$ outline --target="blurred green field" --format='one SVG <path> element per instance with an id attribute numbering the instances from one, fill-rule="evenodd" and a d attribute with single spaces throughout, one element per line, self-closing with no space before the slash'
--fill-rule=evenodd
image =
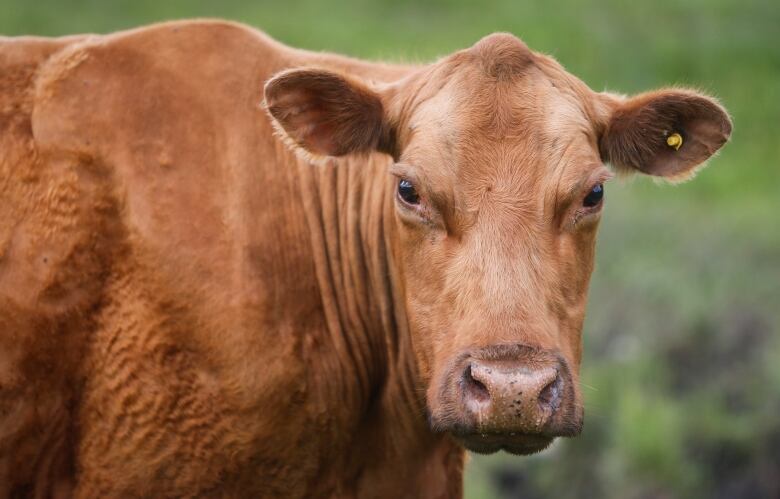
<path id="1" fill-rule="evenodd" d="M 106 32 L 166 19 L 189 17 L 222 17 L 249 23 L 292 45 L 371 58 L 424 61 L 470 45 L 487 33 L 507 30 L 523 38 L 532 48 L 551 54 L 593 88 L 630 93 L 670 84 L 695 86 L 717 96 L 731 112 L 735 126 L 732 141 L 693 182 L 673 187 L 638 179 L 610 184 L 585 330 L 585 359 L 582 373 L 586 399 L 586 426 L 581 438 L 559 443 L 538 457 L 518 458 L 503 455 L 471 458 L 466 479 L 467 497 L 587 498 L 761 498 L 780 497 L 780 222 L 780 4 L 775 0 L 707 0 L 636 2 L 612 0 L 597 3 L 568 0 L 557 2 L 472 2 L 464 0 L 399 1 L 190 1 L 4 0 L 0 12 L 0 34 L 58 35 L 82 32 Z"/>

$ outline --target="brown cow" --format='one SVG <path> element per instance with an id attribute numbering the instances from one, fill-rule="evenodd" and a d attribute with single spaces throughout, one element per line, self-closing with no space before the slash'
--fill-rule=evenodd
<path id="1" fill-rule="evenodd" d="M 462 489 L 463 446 L 479 452 L 533 453 L 546 447 L 557 436 L 578 434 L 584 417 L 578 386 L 582 322 L 608 163 L 620 170 L 677 179 L 687 177 L 726 142 L 732 125 L 716 101 L 689 90 L 662 90 L 630 98 L 593 92 L 550 58 L 533 52 L 511 34 L 490 35 L 472 47 L 425 66 L 390 66 L 288 48 L 249 28 L 224 22 L 175 22 L 107 36 L 3 39 L 0 43 L 0 496 L 69 497 L 458 497 Z"/>

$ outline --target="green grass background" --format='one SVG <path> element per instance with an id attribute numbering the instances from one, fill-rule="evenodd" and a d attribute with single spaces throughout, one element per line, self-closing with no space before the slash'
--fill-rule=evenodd
<path id="1" fill-rule="evenodd" d="M 423 2 L 411 0 L 196 1 L 1 0 L 0 33 L 54 35 L 118 30 L 164 19 L 212 16 L 238 20 L 258 27 L 290 45 L 369 58 L 424 61 L 470 45 L 487 33 L 506 30 L 520 36 L 534 49 L 551 54 L 593 88 L 630 93 L 670 84 L 692 85 L 716 95 L 732 113 L 735 127 L 732 141 L 694 181 L 674 187 L 640 179 L 610 183 L 585 331 L 585 359 L 582 372 L 586 402 L 586 427 L 581 438 L 560 442 L 543 454 L 526 459 L 508 456 L 472 457 L 467 469 L 466 497 L 587 498 L 747 498 L 780 497 L 780 145 L 780 4 L 775 0 L 606 1 L 597 3 L 568 0 L 549 2 L 438 0 Z"/>

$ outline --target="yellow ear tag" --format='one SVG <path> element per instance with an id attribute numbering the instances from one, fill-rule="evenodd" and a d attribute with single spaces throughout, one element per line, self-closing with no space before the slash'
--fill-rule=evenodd
<path id="1" fill-rule="evenodd" d="M 682 136 L 678 133 L 673 133 L 667 137 L 666 141 L 668 146 L 672 147 L 676 150 L 679 150 L 683 143 Z"/>

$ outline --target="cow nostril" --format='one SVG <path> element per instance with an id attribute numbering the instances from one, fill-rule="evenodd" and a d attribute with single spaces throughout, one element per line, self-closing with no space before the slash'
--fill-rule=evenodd
<path id="1" fill-rule="evenodd" d="M 487 402 L 490 398 L 489 392 L 486 386 L 480 381 L 474 378 L 472 374 L 472 367 L 470 364 L 466 369 L 463 376 L 465 395 L 472 398 L 477 401 L 482 402 Z"/>
<path id="2" fill-rule="evenodd" d="M 560 376 L 556 375 L 554 379 L 547 384 L 541 391 L 538 398 L 540 405 L 548 407 L 553 410 L 557 409 L 561 399 L 562 381 Z"/>

